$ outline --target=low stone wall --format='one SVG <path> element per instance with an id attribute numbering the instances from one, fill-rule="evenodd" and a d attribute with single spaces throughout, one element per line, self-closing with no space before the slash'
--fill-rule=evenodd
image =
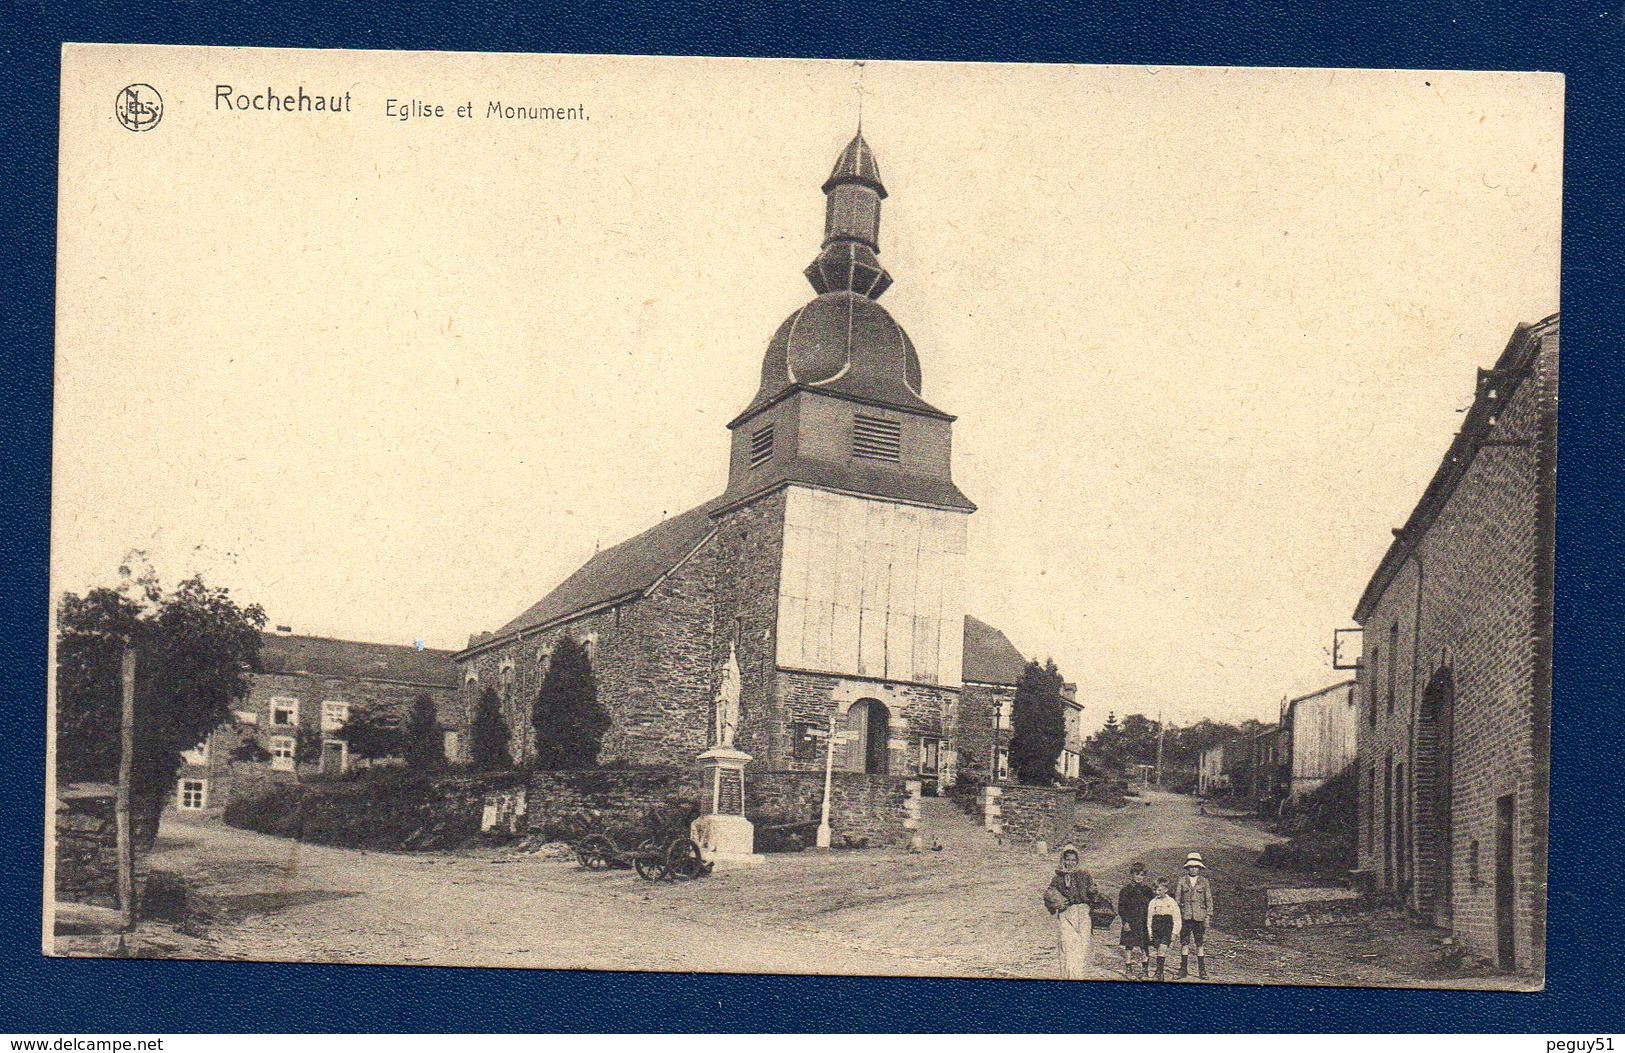
<path id="1" fill-rule="evenodd" d="M 54 895 L 57 900 L 111 908 L 118 907 L 117 880 L 118 873 L 115 798 L 112 788 L 69 786 L 59 795 L 55 815 L 55 862 Z M 140 809 L 133 809 L 134 821 L 146 828 L 135 829 L 136 846 L 152 843 L 151 821 L 142 817 Z M 146 854 L 138 849 L 135 853 L 136 892 L 138 903 L 146 876 Z"/>
<path id="2" fill-rule="evenodd" d="M 1333 888 L 1277 888 L 1266 890 L 1265 926 L 1275 928 L 1297 928 L 1310 926 L 1355 924 L 1363 920 L 1361 893 L 1353 890 Z"/>
<path id="3" fill-rule="evenodd" d="M 547 839 L 571 839 L 583 832 L 582 827 L 612 833 L 644 830 L 651 811 L 701 801 L 701 777 L 697 768 L 652 767 L 648 768 L 610 768 L 532 773 L 529 779 L 525 805 L 526 822 L 530 831 Z"/>
<path id="4" fill-rule="evenodd" d="M 268 786 L 258 795 L 234 797 L 225 808 L 224 821 L 232 826 L 319 844 L 379 850 L 417 850 L 454 847 L 479 838 L 485 796 L 492 780 L 471 777 L 432 779 L 392 773 L 388 776 L 305 783 L 284 783 Z"/>
<path id="5" fill-rule="evenodd" d="M 831 775 L 831 823 L 832 845 L 848 847 L 903 847 L 909 845 L 918 827 L 920 781 L 888 776 L 842 772 Z M 822 772 L 751 772 L 747 769 L 747 816 L 760 825 L 820 821 L 824 779 Z"/>
<path id="6" fill-rule="evenodd" d="M 1006 843 L 1027 846 L 1043 842 L 1051 848 L 1082 838 L 1087 830 L 1076 815 L 1077 793 L 1072 787 L 1043 787 L 1012 785 L 986 786 L 983 791 L 983 814 L 986 828 L 1000 835 Z"/>

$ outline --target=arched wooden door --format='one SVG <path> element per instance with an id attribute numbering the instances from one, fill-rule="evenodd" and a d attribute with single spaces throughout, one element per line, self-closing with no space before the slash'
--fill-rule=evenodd
<path id="1" fill-rule="evenodd" d="M 890 714 L 888 707 L 876 699 L 866 698 L 855 702 L 848 710 L 846 720 L 846 736 L 847 742 L 845 770 L 873 774 L 887 774 L 889 767 Z"/>

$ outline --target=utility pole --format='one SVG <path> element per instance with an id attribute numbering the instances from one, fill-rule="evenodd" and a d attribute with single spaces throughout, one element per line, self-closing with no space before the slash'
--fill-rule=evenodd
<path id="1" fill-rule="evenodd" d="M 1158 725 L 1155 782 L 1158 788 L 1162 788 L 1162 778 L 1164 747 L 1164 725 L 1162 712 L 1159 708 L 1157 720 Z"/>
<path id="2" fill-rule="evenodd" d="M 133 648 L 126 647 L 122 654 L 121 669 L 121 726 L 118 780 L 115 804 L 118 901 L 121 915 L 121 930 L 126 933 L 133 929 L 135 921 L 134 854 L 131 808 L 131 789 L 134 747 L 134 708 L 136 653 Z"/>

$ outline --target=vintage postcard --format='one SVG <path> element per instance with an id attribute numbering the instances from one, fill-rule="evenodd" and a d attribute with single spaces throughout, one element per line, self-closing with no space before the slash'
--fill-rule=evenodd
<path id="1" fill-rule="evenodd" d="M 54 609 L 44 950 L 57 955 L 592 969 L 1530 989 L 1544 985 L 1563 79 L 1542 73 L 1116 67 L 70 46 L 63 49 L 52 547 Z"/>

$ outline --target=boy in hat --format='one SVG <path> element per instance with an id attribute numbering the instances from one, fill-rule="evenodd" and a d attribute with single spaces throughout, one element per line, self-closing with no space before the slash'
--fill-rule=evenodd
<path id="1" fill-rule="evenodd" d="M 1155 981 L 1165 980 L 1165 964 L 1170 948 L 1176 941 L 1181 929 L 1181 913 L 1177 902 L 1169 893 L 1169 883 L 1166 878 L 1158 877 L 1154 884 L 1152 897 L 1147 907 L 1146 918 L 1149 942 L 1157 958 Z"/>
<path id="2" fill-rule="evenodd" d="M 1139 964 L 1138 979 L 1149 979 L 1148 949 L 1150 944 L 1148 908 L 1153 897 L 1152 889 L 1146 882 L 1146 867 L 1137 861 L 1130 869 L 1130 883 L 1122 888 L 1119 894 L 1117 908 L 1121 923 L 1120 945 L 1123 951 L 1125 974 L 1128 979 L 1136 979 L 1135 964 Z"/>
<path id="3" fill-rule="evenodd" d="M 1199 852 L 1190 852 L 1184 863 L 1184 876 L 1180 878 L 1176 897 L 1182 918 L 1182 952 L 1179 978 L 1187 978 L 1189 957 L 1193 946 L 1197 958 L 1198 974 L 1201 979 L 1208 979 L 1205 963 L 1204 937 L 1206 925 L 1211 921 L 1213 914 L 1213 901 L 1210 881 L 1205 875 L 1205 864 Z"/>

